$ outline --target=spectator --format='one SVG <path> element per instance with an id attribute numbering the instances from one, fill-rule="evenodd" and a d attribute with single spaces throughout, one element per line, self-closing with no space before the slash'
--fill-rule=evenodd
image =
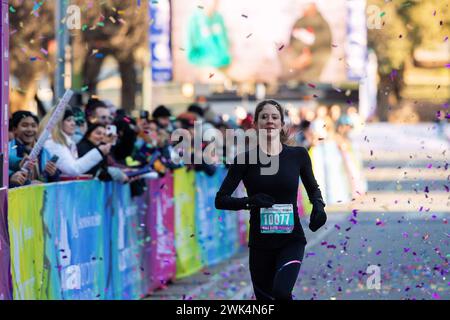
<path id="1" fill-rule="evenodd" d="M 73 137 L 74 142 L 79 143 L 84 136 L 87 130 L 87 124 L 85 116 L 85 114 L 81 108 L 77 107 L 72 107 L 72 110 L 74 114 L 74 117 L 76 125 L 76 129 L 75 133 Z"/>
<path id="2" fill-rule="evenodd" d="M 307 120 L 302 120 L 299 127 L 299 131 L 296 137 L 296 143 L 300 146 L 302 146 L 309 150 L 310 149 L 312 145 L 314 140 L 314 136 L 311 127 L 311 122 Z"/>
<path id="3" fill-rule="evenodd" d="M 63 119 L 59 121 L 53 129 L 50 137 L 44 144 L 45 148 L 53 155 L 57 155 L 59 158 L 56 164 L 58 168 L 64 175 L 73 176 L 79 176 L 86 173 L 96 165 L 102 161 L 104 156 L 108 154 L 111 148 L 111 144 L 105 144 L 91 150 L 83 156 L 79 158 L 76 143 L 71 139 L 75 132 L 76 126 L 73 112 L 69 109 L 67 109 L 64 114 Z M 48 122 L 50 112 L 41 125 L 41 130 L 43 129 L 46 122 Z"/>
<path id="4" fill-rule="evenodd" d="M 59 173 L 54 162 L 50 161 L 50 154 L 44 147 L 39 154 L 36 161 L 30 161 L 27 166 L 28 172 L 21 170 L 37 139 L 39 121 L 37 116 L 28 111 L 17 111 L 12 116 L 10 123 L 14 138 L 8 143 L 10 188 L 29 184 L 33 182 L 50 182 L 57 181 L 59 177 Z"/>
<path id="5" fill-rule="evenodd" d="M 116 126 L 117 130 L 118 139 L 112 150 L 111 155 L 111 160 L 115 166 L 120 166 L 124 167 L 129 166 L 136 166 L 140 164 L 139 162 L 135 161 L 132 157 L 138 133 L 138 128 L 135 120 L 131 119 L 123 113 L 121 111 L 114 121 L 114 125 Z"/>
<path id="6" fill-rule="evenodd" d="M 160 128 L 165 129 L 169 132 L 173 132 L 173 127 L 171 123 L 170 119 L 172 115 L 169 109 L 163 105 L 159 105 L 152 113 L 152 117 L 157 123 Z"/>
<path id="7" fill-rule="evenodd" d="M 14 139 L 14 135 L 12 127 L 12 120 L 10 117 L 9 121 L 8 132 L 8 141 L 10 141 Z"/>
<path id="8" fill-rule="evenodd" d="M 90 124 L 83 139 L 77 144 L 78 155 L 82 157 L 89 152 L 94 149 L 98 148 L 102 145 L 105 138 L 106 133 L 106 129 L 105 125 L 98 123 L 94 124 Z M 103 181 L 111 181 L 111 180 L 124 182 L 128 180 L 127 175 L 118 168 L 108 166 L 107 155 L 104 155 L 102 160 L 88 171 L 86 173 L 98 178 Z"/>
<path id="9" fill-rule="evenodd" d="M 94 98 L 90 98 L 87 103 L 85 108 L 86 118 L 88 123 L 100 123 L 104 125 L 108 125 L 112 123 L 114 119 L 112 115 L 110 110 L 106 104 L 106 103 L 101 100 Z"/>

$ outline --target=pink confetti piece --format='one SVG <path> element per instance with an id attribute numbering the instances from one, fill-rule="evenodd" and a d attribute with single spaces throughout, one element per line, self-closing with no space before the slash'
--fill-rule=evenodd
<path id="1" fill-rule="evenodd" d="M 440 295 L 439 294 L 435 292 L 435 293 L 432 294 L 432 298 L 435 299 L 440 299 Z"/>
<path id="2" fill-rule="evenodd" d="M 308 86 L 312 88 L 316 88 L 316 85 L 312 84 L 313 83 L 308 83 Z"/>

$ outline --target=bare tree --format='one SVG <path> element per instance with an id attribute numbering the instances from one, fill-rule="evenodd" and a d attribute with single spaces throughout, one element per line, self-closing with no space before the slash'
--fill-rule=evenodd
<path id="1" fill-rule="evenodd" d="M 79 61 L 75 61 L 75 69 L 83 73 L 83 86 L 88 86 L 87 90 L 91 95 L 96 93 L 98 75 L 105 57 L 111 55 L 117 60 L 122 80 L 121 99 L 121 107 L 130 112 L 135 106 L 135 97 L 137 88 L 136 69 L 135 71 L 136 58 L 135 53 L 139 47 L 147 46 L 148 22 L 148 1 L 141 1 L 140 6 L 135 0 L 112 0 L 99 2 L 95 1 L 88 3 L 82 0 L 77 0 L 73 2 L 80 6 L 83 27 L 74 38 L 74 44 L 77 52 L 83 52 L 75 58 Z"/>
<path id="2" fill-rule="evenodd" d="M 34 99 L 37 92 L 37 85 L 36 80 L 43 74 L 52 74 L 54 71 L 54 56 L 48 46 L 54 38 L 54 27 L 53 23 L 54 15 L 54 6 L 53 1 L 45 1 L 38 4 L 34 1 L 14 0 L 9 0 L 10 10 L 9 14 L 10 18 L 10 73 L 18 80 L 18 87 L 12 92 L 11 101 L 11 111 L 13 112 L 19 109 L 30 109 L 30 102 Z"/>

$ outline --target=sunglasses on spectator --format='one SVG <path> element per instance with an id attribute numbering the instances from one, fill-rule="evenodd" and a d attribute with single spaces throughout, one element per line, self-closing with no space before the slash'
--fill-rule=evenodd
<path id="1" fill-rule="evenodd" d="M 96 117 L 99 119 L 103 121 L 106 120 L 112 121 L 115 119 L 111 116 L 99 116 L 101 117 Z"/>

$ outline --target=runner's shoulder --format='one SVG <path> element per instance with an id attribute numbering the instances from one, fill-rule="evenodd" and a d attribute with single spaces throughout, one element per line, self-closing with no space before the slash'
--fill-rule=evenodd
<path id="1" fill-rule="evenodd" d="M 309 154 L 306 148 L 302 146 L 294 146 L 284 145 L 284 146 L 288 152 L 291 152 L 295 154 L 300 157 L 304 157 Z"/>

